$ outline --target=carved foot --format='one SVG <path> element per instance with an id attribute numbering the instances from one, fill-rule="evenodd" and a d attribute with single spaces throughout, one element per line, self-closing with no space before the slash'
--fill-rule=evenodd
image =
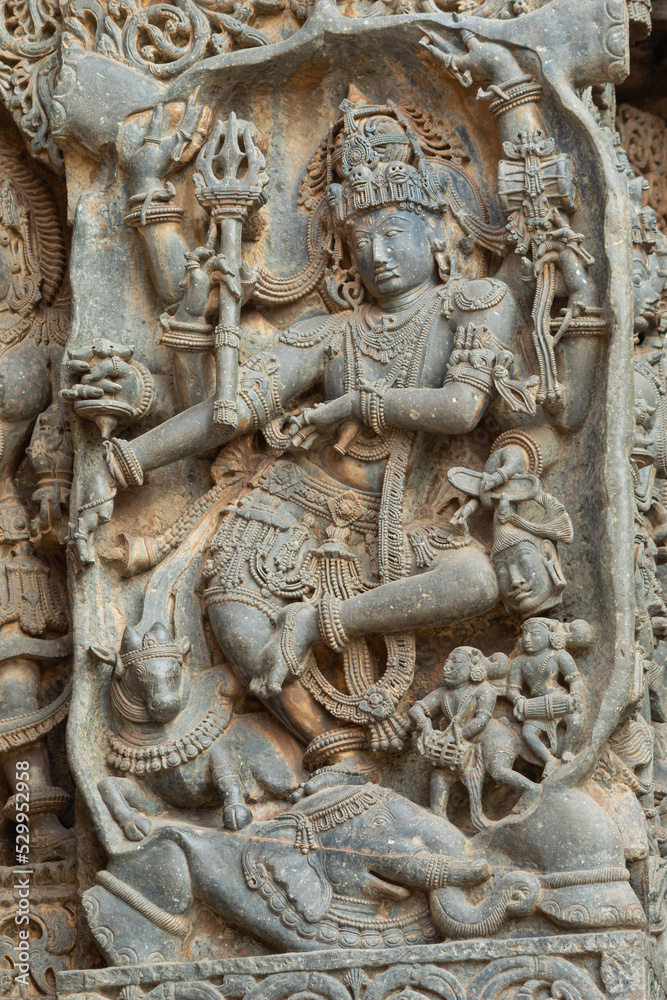
<path id="1" fill-rule="evenodd" d="M 132 818 L 123 824 L 123 830 L 125 835 L 128 840 L 135 842 L 143 840 L 151 830 L 152 826 L 151 822 L 148 817 L 136 812 Z"/>
<path id="2" fill-rule="evenodd" d="M 370 779 L 369 772 L 357 774 L 330 771 L 316 774 L 293 792 L 290 798 L 290 802 L 295 803 L 305 796 L 314 794 L 326 788 L 344 785 L 359 785 L 367 783 Z"/>
<path id="3" fill-rule="evenodd" d="M 511 811 L 514 814 L 520 814 L 526 811 L 539 797 L 542 791 L 542 786 L 537 784 L 531 789 L 527 789 L 516 804 Z"/>
<path id="4" fill-rule="evenodd" d="M 254 818 L 251 811 L 244 803 L 235 803 L 224 808 L 222 817 L 224 826 L 228 829 L 233 830 L 239 830 L 250 824 Z"/>
<path id="5" fill-rule="evenodd" d="M 553 770 L 560 766 L 561 762 L 558 758 L 552 757 L 545 763 L 543 774 L 543 778 L 547 777 Z"/>

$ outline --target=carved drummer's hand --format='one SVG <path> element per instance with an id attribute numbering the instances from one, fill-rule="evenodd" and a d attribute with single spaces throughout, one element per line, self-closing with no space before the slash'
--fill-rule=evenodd
<path id="1" fill-rule="evenodd" d="M 132 155 L 128 168 L 131 191 L 134 195 L 143 194 L 150 200 L 164 190 L 164 180 L 180 165 L 189 162 L 201 147 L 207 136 L 211 120 L 211 108 L 197 102 L 198 90 L 188 98 L 178 124 L 175 128 L 170 123 L 177 108 L 183 102 L 175 102 L 171 104 L 157 104 L 148 125 L 142 145 Z M 169 198 L 173 195 L 173 187 L 168 187 Z"/>

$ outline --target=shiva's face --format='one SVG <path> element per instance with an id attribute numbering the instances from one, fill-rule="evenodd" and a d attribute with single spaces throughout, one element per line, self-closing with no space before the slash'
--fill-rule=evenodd
<path id="1" fill-rule="evenodd" d="M 354 220 L 348 230 L 348 242 L 353 262 L 359 270 L 364 286 L 373 297 L 380 300 L 399 295 L 417 288 L 434 276 L 436 270 L 431 243 L 435 233 L 426 220 L 416 213 L 388 206 L 369 213 Z"/>

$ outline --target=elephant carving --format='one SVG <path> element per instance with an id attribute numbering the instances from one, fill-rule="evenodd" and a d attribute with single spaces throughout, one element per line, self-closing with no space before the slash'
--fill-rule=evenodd
<path id="1" fill-rule="evenodd" d="M 116 857 L 98 878 L 104 889 L 145 915 L 167 905 L 155 885 L 158 871 L 163 884 L 180 884 L 179 914 L 161 912 L 161 927 L 170 919 L 179 921 L 192 901 L 197 900 L 234 925 L 262 937 L 278 948 L 291 951 L 307 951 L 333 947 L 392 947 L 458 937 L 485 936 L 499 929 L 509 918 L 532 913 L 541 890 L 537 877 L 529 872 L 506 872 L 495 877 L 486 862 L 471 857 L 465 838 L 448 820 L 433 814 L 388 788 L 369 783 L 359 786 L 326 788 L 306 797 L 272 820 L 255 822 L 240 832 L 163 821 L 131 852 Z M 470 902 L 465 891 L 488 881 L 489 888 L 480 902 Z M 99 886 L 92 889 L 102 909 L 105 904 Z"/>

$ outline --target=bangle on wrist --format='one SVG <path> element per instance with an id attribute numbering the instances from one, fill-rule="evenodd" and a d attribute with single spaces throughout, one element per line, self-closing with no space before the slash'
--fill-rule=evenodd
<path id="1" fill-rule="evenodd" d="M 104 454 L 110 473 L 122 488 L 127 488 L 131 486 L 142 486 L 144 481 L 144 472 L 130 443 L 122 439 L 113 438 L 109 441 L 104 442 Z"/>
<path id="2" fill-rule="evenodd" d="M 493 378 L 491 370 L 478 369 L 464 362 L 455 365 L 449 369 L 445 378 L 444 384 L 455 382 L 467 384 L 483 394 L 487 396 L 491 396 L 493 389 Z"/>
<path id="3" fill-rule="evenodd" d="M 378 437 L 386 436 L 387 426 L 385 412 L 385 398 L 388 387 L 381 381 L 362 383 L 359 388 L 359 397 L 361 417 L 364 423 L 372 429 Z"/>
<path id="4" fill-rule="evenodd" d="M 130 196 L 129 201 L 130 211 L 124 220 L 130 226 L 137 227 L 164 222 L 180 222 L 184 213 L 183 209 L 176 205 L 170 204 L 175 196 L 175 188 L 169 182 L 168 187 L 153 191 L 148 195 L 144 192 Z"/>
<path id="5" fill-rule="evenodd" d="M 523 75 L 498 85 L 491 85 L 487 90 L 479 89 L 477 98 L 490 100 L 489 109 L 495 116 L 499 116 L 520 106 L 541 100 L 542 88 L 530 75 Z"/>
<path id="6" fill-rule="evenodd" d="M 327 646 L 337 652 L 343 652 L 349 643 L 349 638 L 342 623 L 340 615 L 341 601 L 337 598 L 329 594 L 325 594 L 317 605 L 318 615 L 318 623 L 321 636 Z"/>

